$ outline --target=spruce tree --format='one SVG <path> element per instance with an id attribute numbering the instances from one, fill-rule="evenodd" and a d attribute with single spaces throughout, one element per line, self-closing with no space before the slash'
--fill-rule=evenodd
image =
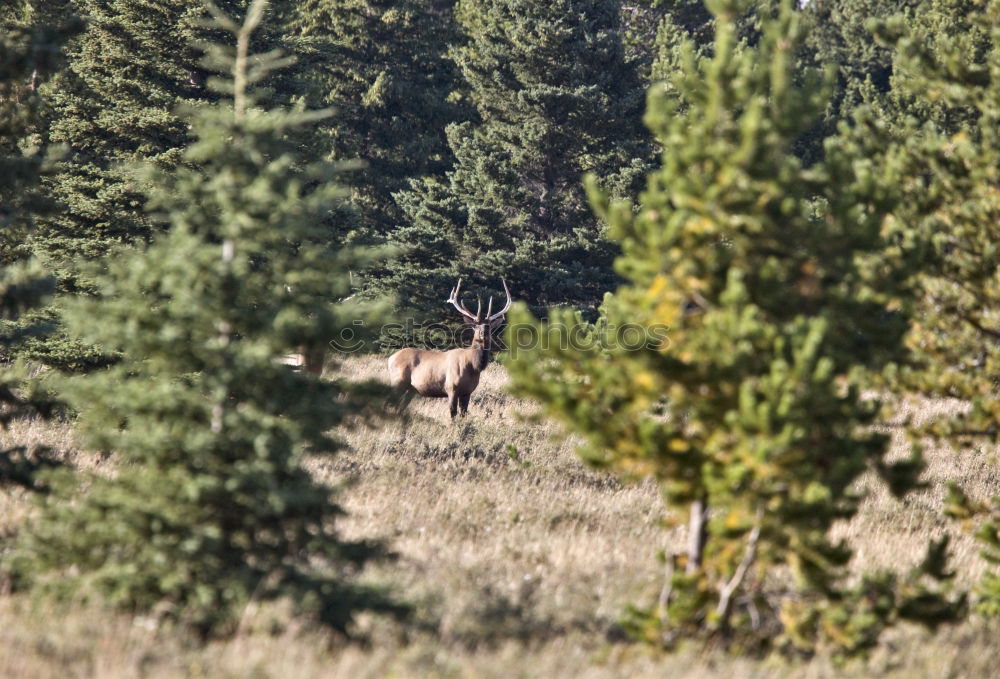
<path id="1" fill-rule="evenodd" d="M 236 36 L 236 48 L 212 48 L 208 62 L 232 76 L 214 84 L 216 91 L 232 93 L 233 100 L 186 111 L 193 141 L 174 170 L 151 167 L 149 213 L 169 220 L 169 230 L 113 259 L 105 275 L 96 276 L 100 295 L 75 299 L 67 318 L 74 333 L 119 352 L 123 359 L 109 370 L 68 379 L 64 392 L 80 414 L 86 448 L 113 451 L 117 465 L 113 476 L 56 475 L 52 490 L 12 559 L 17 584 L 56 595 L 102 598 L 114 606 L 174 619 L 206 635 L 230 633 L 248 603 L 290 599 L 296 610 L 343 631 L 359 610 L 393 608 L 378 590 L 352 583 L 350 577 L 378 552 L 377 545 L 340 538 L 335 522 L 344 513 L 334 501 L 331 488 L 314 480 L 303 466 L 306 455 L 328 455 L 341 446 L 330 429 L 360 414 L 370 403 L 372 387 L 347 381 L 326 381 L 287 369 L 278 359 L 299 345 L 334 336 L 365 309 L 335 301 L 349 294 L 348 271 L 368 263 L 368 253 L 353 248 L 331 249 L 324 219 L 342 198 L 329 164 L 300 162 L 291 139 L 293 130 L 327 114 L 262 108 L 257 98 L 262 80 L 282 59 L 250 50 L 251 32 L 262 19 L 265 1 L 254 0 L 241 27 L 216 10 L 217 21 Z"/>
<path id="2" fill-rule="evenodd" d="M 151 3 L 139 0 L 111 4 L 92 0 L 70 0 L 59 3 L 42 1 L 34 4 L 50 11 L 56 3 L 85 17 L 86 28 L 68 47 L 68 64 L 45 86 L 48 103 L 45 129 L 47 142 L 65 146 L 64 158 L 45 181 L 46 192 L 60 208 L 39 223 L 27 239 L 26 246 L 57 279 L 61 290 L 69 293 L 92 292 L 93 285 L 80 267 L 120 245 L 149 237 L 154 227 L 142 213 L 143 194 L 127 168 L 130 163 L 148 159 L 167 165 L 176 163 L 180 149 L 187 141 L 186 127 L 173 111 L 178 102 L 197 99 L 194 76 L 203 77 L 204 70 L 190 67 L 198 62 L 190 43 L 195 18 L 204 15 L 200 5 L 184 2 Z M 19 354 L 58 368 L 85 369 L 103 366 L 114 358 L 65 334 L 60 327 L 58 308 L 52 306 L 35 315 L 34 320 L 54 325 L 58 329 L 43 339 L 26 342 Z"/>
<path id="3" fill-rule="evenodd" d="M 581 179 L 584 172 L 597 172 L 617 191 L 630 184 L 649 156 L 647 136 L 641 128 L 642 83 L 634 64 L 624 57 L 619 5 L 613 0 L 558 0 L 544 4 L 525 0 L 463 0 L 457 10 L 469 41 L 453 53 L 464 76 L 480 120 L 448 126 L 447 137 L 456 162 L 446 179 L 419 179 L 398 199 L 408 221 L 391 235 L 390 242 L 405 250 L 391 268 L 379 275 L 374 288 L 393 290 L 419 310 L 442 313 L 441 296 L 459 278 L 489 284 L 497 294 L 501 276 L 510 282 L 513 295 L 537 307 L 559 304 L 595 308 L 604 293 L 619 282 L 610 266 L 616 250 L 604 236 L 605 227 L 588 209 Z"/>
<path id="4" fill-rule="evenodd" d="M 392 195 L 406 188 L 408 179 L 429 176 L 442 177 L 453 161 L 443 132 L 446 126 L 469 116 L 460 97 L 461 78 L 454 63 L 446 57 L 449 46 L 462 40 L 454 15 L 454 0 L 309 0 L 287 8 L 286 36 L 300 60 L 300 71 L 319 104 L 337 109 L 336 124 L 319 128 L 327 136 L 318 140 L 335 159 L 361 162 L 363 166 L 345 177 L 353 189 L 352 203 L 360 213 L 361 221 L 356 238 L 379 241 L 404 219 Z"/>
<path id="5" fill-rule="evenodd" d="M 53 210 L 51 203 L 45 199 L 39 186 L 40 178 L 51 161 L 51 153 L 37 142 L 41 133 L 39 85 L 58 67 L 61 45 L 76 28 L 76 22 L 67 16 L 58 22 L 43 22 L 32 3 L 25 2 L 6 7 L 0 14 L 0 358 L 5 363 L 0 375 L 0 426 L 6 426 L 14 419 L 50 413 L 53 403 L 36 382 L 27 380 L 25 367 L 14 363 L 13 356 L 26 339 L 44 332 L 45 328 L 36 323 L 19 322 L 25 315 L 44 301 L 54 288 L 54 281 L 23 247 L 25 236 L 34 228 L 37 219 Z M 0 449 L 0 486 L 9 483 L 35 488 L 37 469 L 55 464 L 55 459 L 45 449 L 29 449 L 26 445 Z"/>
<path id="6" fill-rule="evenodd" d="M 60 291 L 70 294 L 92 293 L 95 285 L 87 274 L 91 263 L 122 245 L 145 241 L 161 227 L 144 213 L 144 186 L 130 168 L 137 162 L 151 162 L 166 169 L 176 167 L 190 138 L 187 122 L 177 113 L 180 106 L 210 103 L 219 98 L 205 83 L 210 74 L 199 62 L 198 42 L 215 39 L 220 34 L 204 23 L 204 3 L 185 0 L 37 0 L 34 4 L 49 15 L 73 10 L 85 19 L 86 29 L 67 46 L 67 65 L 46 86 L 46 141 L 65 146 L 67 154 L 45 182 L 47 193 L 61 208 L 38 224 L 26 243 L 38 259 L 58 278 Z M 43 342 L 29 343 L 24 352 L 30 358 L 59 368 L 82 369 L 100 367 L 114 358 L 59 331 Z M 274 99 L 285 104 L 304 96 L 279 75 L 272 84 Z M 267 26 L 253 39 L 261 49 L 282 45 L 279 30 Z M 220 0 L 218 4 L 227 12 L 243 11 L 247 0 Z M 58 309 L 47 309 L 44 320 L 59 324 Z"/>
<path id="7" fill-rule="evenodd" d="M 154 3 L 143 0 L 129 0 L 112 4 L 95 0 L 72 0 L 76 9 L 87 21 L 85 32 L 70 46 L 68 67 L 51 86 L 51 141 L 68 145 L 69 154 L 48 185 L 53 195 L 65 208 L 32 242 L 39 253 L 48 258 L 68 291 L 89 287 L 73 275 L 77 256 L 93 259 L 120 245 L 147 238 L 155 229 L 143 213 L 144 195 L 127 168 L 137 161 L 152 161 L 164 167 L 175 167 L 189 138 L 186 122 L 175 113 L 179 104 L 208 99 L 204 83 L 207 73 L 199 64 L 195 40 L 205 36 L 199 24 L 205 13 L 201 4 L 176 0 Z"/>
<path id="8" fill-rule="evenodd" d="M 794 141 L 824 109 L 827 91 L 814 76 L 801 88 L 795 81 L 795 50 L 802 37 L 801 16 L 785 2 L 777 19 L 765 23 L 756 49 L 737 39 L 737 20 L 746 7 L 730 0 L 710 3 L 717 19 L 712 59 L 698 59 L 688 43 L 673 88 L 654 88 L 646 118 L 663 148 L 662 167 L 650 175 L 637 212 L 629 202 L 611 201 L 591 183 L 592 197 L 624 251 L 616 266 L 629 283 L 606 300 L 602 342 L 587 344 L 570 314 L 559 314 L 540 327 L 522 310 L 512 317 L 508 338 L 515 391 L 537 398 L 545 409 L 587 440 L 581 454 L 590 462 L 630 477 L 654 477 L 661 485 L 669 527 L 688 526 L 687 549 L 666 555 L 666 581 L 652 605 L 632 608 L 625 624 L 638 637 L 670 646 L 687 637 L 718 640 L 737 650 L 766 648 L 775 643 L 804 652 L 826 649 L 846 655 L 872 647 L 884 628 L 903 618 L 932 626 L 961 614 L 963 599 L 947 600 L 933 581 L 945 579 L 946 540 L 929 545 L 925 561 L 908 574 L 864 574 L 856 587 L 846 581 L 851 547 L 829 535 L 835 522 L 854 516 L 860 498 L 854 486 L 865 470 L 874 470 L 897 496 L 914 486 L 920 459 L 887 462 L 887 436 L 871 429 L 879 408 L 860 394 L 867 373 L 878 373 L 903 354 L 904 319 L 888 312 L 905 297 L 905 282 L 881 264 L 881 231 L 891 205 L 881 188 L 899 169 L 868 161 L 870 133 L 847 134 L 827 142 L 824 162 L 806 171 L 793 152 Z"/>

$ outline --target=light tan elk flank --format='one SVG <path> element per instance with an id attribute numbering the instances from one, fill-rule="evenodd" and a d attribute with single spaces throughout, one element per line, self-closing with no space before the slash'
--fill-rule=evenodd
<path id="1" fill-rule="evenodd" d="M 279 363 L 287 365 L 296 370 L 301 370 L 316 377 L 321 377 L 323 373 L 327 354 L 327 344 L 312 345 L 307 343 L 297 347 L 297 353 L 288 354 L 279 359 Z M 356 295 L 352 294 L 338 301 L 342 303 L 352 299 Z M 353 275 L 350 280 L 353 288 Z M 290 292 L 291 288 L 285 288 Z"/>
<path id="2" fill-rule="evenodd" d="M 301 370 L 317 377 L 322 376 L 326 355 L 325 347 L 321 346 L 317 348 L 307 345 L 300 345 L 297 353 L 286 355 L 279 359 L 279 363 L 290 366 L 294 370 Z"/>
<path id="3" fill-rule="evenodd" d="M 448 398 L 451 418 L 455 418 L 460 409 L 463 416 L 467 414 L 470 397 L 478 385 L 481 373 L 488 364 L 491 351 L 491 333 L 503 320 L 511 305 L 510 293 L 506 281 L 502 281 L 507 300 L 506 305 L 498 313 L 492 313 L 492 296 L 486 312 L 482 315 L 480 302 L 474 315 L 458 300 L 461 283 L 461 278 L 447 300 L 466 318 L 466 322 L 474 326 L 474 333 L 471 346 L 444 351 L 405 348 L 393 354 L 388 360 L 390 382 L 399 400 L 400 409 L 405 408 L 416 394 L 426 397 Z"/>

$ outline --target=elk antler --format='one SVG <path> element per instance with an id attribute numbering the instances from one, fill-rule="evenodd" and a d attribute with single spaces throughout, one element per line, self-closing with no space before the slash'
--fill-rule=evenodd
<path id="1" fill-rule="evenodd" d="M 492 307 L 492 298 L 491 296 L 487 312 L 487 321 L 490 322 L 506 314 L 510 307 L 512 302 L 507 284 L 505 280 L 501 278 L 507 299 L 506 305 L 500 311 L 495 314 L 490 314 Z"/>
<path id="2" fill-rule="evenodd" d="M 457 285 L 453 288 L 449 297 L 446 301 L 446 303 L 450 303 L 462 314 L 474 322 L 479 322 L 478 311 L 475 315 L 468 311 L 458 298 L 461 284 L 461 278 L 460 278 Z"/>

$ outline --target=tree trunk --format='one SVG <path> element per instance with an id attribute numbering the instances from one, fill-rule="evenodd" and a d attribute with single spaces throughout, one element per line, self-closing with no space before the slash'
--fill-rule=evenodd
<path id="1" fill-rule="evenodd" d="M 685 571 L 687 575 L 693 575 L 701 568 L 707 533 L 708 508 L 706 499 L 702 497 L 692 503 L 690 513 L 687 554 L 687 561 Z"/>

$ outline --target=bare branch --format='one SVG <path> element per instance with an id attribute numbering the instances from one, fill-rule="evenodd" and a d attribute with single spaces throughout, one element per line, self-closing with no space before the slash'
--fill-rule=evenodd
<path id="1" fill-rule="evenodd" d="M 700 498 L 691 504 L 690 512 L 687 553 L 687 562 L 685 570 L 687 575 L 693 575 L 700 569 L 705 545 L 708 513 L 707 503 L 704 499 Z"/>
<path id="2" fill-rule="evenodd" d="M 672 581 L 675 569 L 674 556 L 671 555 L 666 558 L 666 567 L 665 580 L 658 599 L 657 611 L 659 619 L 664 622 L 669 620 L 669 606 L 672 595 Z"/>
<path id="3" fill-rule="evenodd" d="M 219 26 L 235 35 L 239 32 L 239 26 L 224 12 L 216 6 L 212 0 L 203 0 L 206 8 Z"/>
<path id="4" fill-rule="evenodd" d="M 249 9 L 243 24 L 237 33 L 237 42 L 236 57 L 233 69 L 234 87 L 234 106 L 236 123 L 242 123 L 245 118 L 247 106 L 246 92 L 248 85 L 248 67 L 247 63 L 249 48 L 250 37 L 261 21 L 268 0 L 254 0 Z"/>
<path id="5" fill-rule="evenodd" d="M 753 528 L 750 532 L 746 551 L 732 578 L 725 584 L 720 592 L 720 597 L 716 612 L 720 619 L 720 625 L 724 627 L 727 623 L 731 610 L 732 597 L 742 583 L 749 569 L 752 565 L 756 557 L 757 546 L 759 539 L 763 514 L 762 508 L 758 507 Z"/>

